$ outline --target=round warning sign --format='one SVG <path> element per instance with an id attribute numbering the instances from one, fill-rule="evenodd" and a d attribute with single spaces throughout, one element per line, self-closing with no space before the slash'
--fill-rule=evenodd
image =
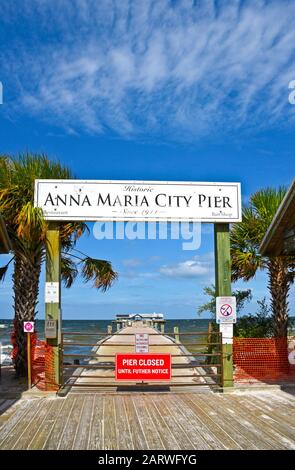
<path id="1" fill-rule="evenodd" d="M 24 327 L 24 332 L 29 333 L 33 333 L 34 331 L 34 322 L 24 322 L 23 329 Z"/>
<path id="2" fill-rule="evenodd" d="M 227 317 L 231 315 L 233 311 L 232 307 L 230 306 L 232 305 L 227 304 L 223 304 L 220 308 L 220 312 L 222 316 Z"/>

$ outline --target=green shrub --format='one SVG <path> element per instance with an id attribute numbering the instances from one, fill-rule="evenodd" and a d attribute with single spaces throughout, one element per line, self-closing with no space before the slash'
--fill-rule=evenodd
<path id="1" fill-rule="evenodd" d="M 265 297 L 261 300 L 257 301 L 259 308 L 257 314 L 248 314 L 243 316 L 239 318 L 234 326 L 234 336 L 239 337 L 243 337 L 264 338 L 273 336 L 273 320 L 271 310 L 267 304 Z"/>

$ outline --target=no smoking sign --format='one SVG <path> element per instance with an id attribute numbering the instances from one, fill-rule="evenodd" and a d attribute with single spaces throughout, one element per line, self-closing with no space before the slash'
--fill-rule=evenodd
<path id="1" fill-rule="evenodd" d="M 233 296 L 228 296 L 226 297 L 216 297 L 216 322 L 219 323 L 236 323 L 236 298 Z"/>

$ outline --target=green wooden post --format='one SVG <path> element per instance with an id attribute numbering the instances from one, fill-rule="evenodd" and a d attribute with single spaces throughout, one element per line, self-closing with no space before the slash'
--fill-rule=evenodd
<path id="1" fill-rule="evenodd" d="M 216 296 L 232 296 L 231 287 L 231 269 L 230 246 L 230 241 L 229 224 L 214 224 L 215 266 L 215 274 Z M 233 387 L 233 369 L 232 348 L 232 344 L 222 344 L 223 362 L 223 387 Z"/>
<path id="2" fill-rule="evenodd" d="M 46 282 L 53 282 L 58 283 L 58 298 L 56 302 L 45 303 L 45 316 L 46 320 L 57 320 L 57 337 L 52 339 L 47 338 L 47 344 L 53 347 L 54 361 L 54 377 L 56 384 L 61 384 L 62 370 L 61 333 L 61 287 L 60 283 L 61 277 L 61 256 L 60 235 L 59 224 L 55 222 L 50 222 L 47 232 L 46 259 Z"/>

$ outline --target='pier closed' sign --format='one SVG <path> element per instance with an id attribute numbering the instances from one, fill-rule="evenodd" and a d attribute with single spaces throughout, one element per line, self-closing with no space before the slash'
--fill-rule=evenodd
<path id="1" fill-rule="evenodd" d="M 161 381 L 165 380 L 166 381 L 171 379 L 171 354 L 122 354 L 118 353 L 116 356 L 116 380 L 133 381 Z"/>

